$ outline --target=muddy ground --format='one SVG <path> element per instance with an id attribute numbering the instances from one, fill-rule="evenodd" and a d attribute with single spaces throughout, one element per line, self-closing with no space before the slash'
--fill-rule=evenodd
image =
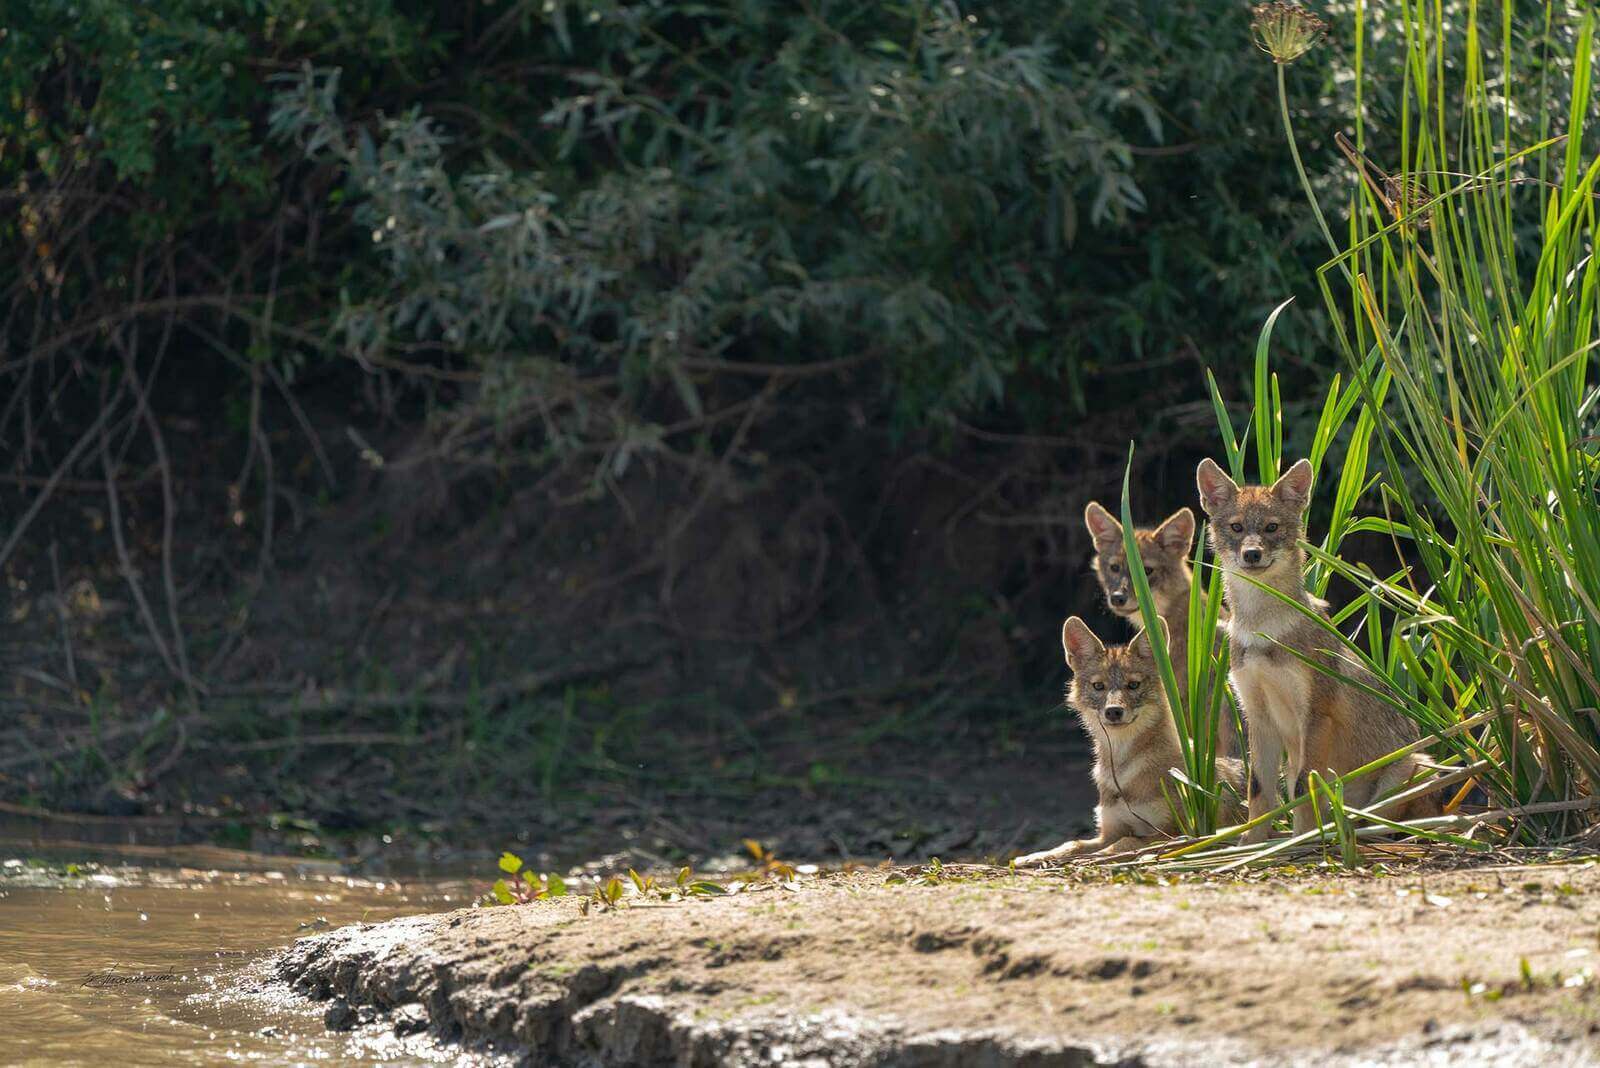
<path id="1" fill-rule="evenodd" d="M 759 881 L 729 896 L 671 902 L 635 897 L 622 909 L 587 908 L 574 897 L 348 927 L 300 940 L 275 966 L 280 979 L 328 1004 L 328 1023 L 376 1032 L 430 1027 L 442 1037 L 541 1064 L 964 1064 L 1420 1063 L 1585 1064 L 1600 1046 L 1600 865 L 1500 866 L 1450 872 L 1322 873 L 1254 880 L 1162 881 L 1101 872 L 1017 874 L 994 868 L 876 869 L 802 877 L 794 887 Z"/>

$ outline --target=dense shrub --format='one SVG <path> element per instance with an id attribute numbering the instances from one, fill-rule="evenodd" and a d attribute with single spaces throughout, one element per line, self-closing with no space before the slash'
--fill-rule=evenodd
<path id="1" fill-rule="evenodd" d="M 7 132 L 0 177 L 21 210 L 5 224 L 12 358 L 71 336 L 79 371 L 114 363 L 139 330 L 210 350 L 241 367 L 241 394 L 258 360 L 286 379 L 301 361 L 355 356 L 363 367 L 451 364 L 487 373 L 474 413 L 514 419 L 535 407 L 597 395 L 565 381 L 605 374 L 606 420 L 579 405 L 546 423 L 544 445 L 600 436 L 657 448 L 651 423 L 724 402 L 727 365 L 866 363 L 852 399 L 888 403 L 902 428 L 982 412 L 1042 430 L 1096 403 L 1170 404 L 1124 372 L 1231 354 L 1278 294 L 1304 288 L 1317 251 L 1271 139 L 1270 72 L 1248 44 L 1243 9 L 1234 3 L 814 4 L 552 3 L 475 4 L 190 2 L 155 6 L 87 0 L 75 5 L 34 5 L 7 28 L 0 65 Z M 38 374 L 26 405 L 55 399 L 54 378 Z"/>

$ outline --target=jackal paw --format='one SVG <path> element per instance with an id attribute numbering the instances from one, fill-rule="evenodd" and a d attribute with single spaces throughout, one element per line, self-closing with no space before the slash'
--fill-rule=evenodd
<path id="1" fill-rule="evenodd" d="M 1069 841 L 1055 848 L 1029 854 L 1016 858 L 1014 865 L 1019 868 L 1042 866 L 1066 859 L 1083 851 L 1085 843 L 1081 841 Z"/>

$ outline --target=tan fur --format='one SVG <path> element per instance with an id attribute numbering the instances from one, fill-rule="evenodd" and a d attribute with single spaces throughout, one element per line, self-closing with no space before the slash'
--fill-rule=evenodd
<path id="1" fill-rule="evenodd" d="M 1063 624 L 1063 648 L 1073 673 L 1067 704 L 1077 713 L 1095 748 L 1094 776 L 1099 796 L 1096 836 L 1017 858 L 1017 866 L 1037 866 L 1079 855 L 1119 853 L 1177 833 L 1162 784 L 1171 789 L 1168 770 L 1182 765 L 1178 735 L 1159 681 L 1151 645 L 1142 630 L 1127 645 L 1106 647 L 1076 615 Z M 1229 783 L 1236 797 L 1243 794 L 1244 768 L 1238 759 L 1218 758 L 1217 781 Z M 1108 722 L 1108 706 L 1127 709 L 1121 722 Z M 1236 822 L 1239 813 L 1230 810 L 1223 815 L 1224 822 Z"/>
<path id="2" fill-rule="evenodd" d="M 1157 526 L 1136 528 L 1135 537 L 1159 617 L 1166 623 L 1171 636 L 1168 647 L 1175 675 L 1181 683 L 1187 672 L 1189 603 L 1193 578 L 1190 563 L 1195 527 L 1194 513 L 1187 507 L 1178 510 Z M 1097 551 L 1091 564 L 1110 610 L 1137 628 L 1142 625 L 1140 609 L 1132 588 L 1121 524 L 1098 501 L 1091 501 L 1085 510 L 1085 523 Z M 1223 717 L 1218 726 L 1217 753 L 1234 757 L 1241 751 L 1232 715 Z"/>
<path id="3" fill-rule="evenodd" d="M 1418 739 L 1415 725 L 1401 713 L 1364 691 L 1318 671 L 1291 654 L 1292 649 L 1342 677 L 1373 684 L 1372 675 L 1337 648 L 1337 642 L 1306 614 L 1251 583 L 1260 582 L 1326 619 L 1326 604 L 1308 594 L 1304 586 L 1303 517 L 1309 504 L 1312 478 L 1309 463 L 1301 459 L 1271 487 L 1235 484 L 1213 461 L 1205 460 L 1196 471 L 1202 506 L 1209 517 L 1212 547 L 1224 571 L 1225 595 L 1229 606 L 1230 678 L 1242 709 L 1251 741 L 1251 819 L 1277 807 L 1279 765 L 1286 763 L 1290 797 L 1300 796 L 1310 770 L 1328 776 L 1345 774 Z M 1345 786 L 1345 802 L 1361 808 L 1404 784 L 1421 767 L 1413 756 Z M 1438 798 L 1425 796 L 1384 812 L 1391 819 L 1413 819 L 1438 813 Z M 1307 806 L 1295 811 L 1295 832 L 1312 829 L 1316 816 Z M 1246 834 L 1246 841 L 1260 841 L 1267 833 L 1265 825 Z"/>

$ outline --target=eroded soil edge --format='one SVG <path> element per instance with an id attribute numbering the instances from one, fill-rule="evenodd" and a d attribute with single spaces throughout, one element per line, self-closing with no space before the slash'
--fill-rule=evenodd
<path id="1" fill-rule="evenodd" d="M 300 940 L 277 961 L 277 974 L 301 993 L 329 1001 L 329 1026 L 433 1030 L 441 1037 L 553 1064 L 1044 1065 L 1371 1061 L 1402 1063 L 1489 1057 L 1502 1064 L 1585 1064 L 1600 1032 L 1600 867 L 1567 866 L 1380 878 L 1326 877 L 1257 883 L 1111 884 L 984 872 L 935 886 L 894 884 L 878 871 L 810 878 L 797 891 L 766 885 L 734 896 L 580 913 L 577 901 L 565 900 L 358 925 Z"/>

